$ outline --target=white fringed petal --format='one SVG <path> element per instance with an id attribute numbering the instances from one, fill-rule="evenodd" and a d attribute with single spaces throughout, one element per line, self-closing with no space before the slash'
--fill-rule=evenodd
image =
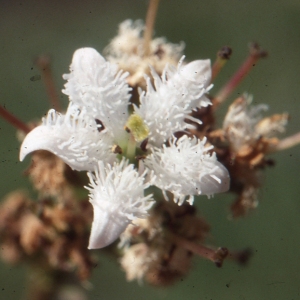
<path id="1" fill-rule="evenodd" d="M 147 88 L 147 92 L 140 92 L 140 107 L 135 107 L 135 112 L 142 118 L 149 129 L 150 133 L 148 139 L 152 145 L 159 146 L 168 140 L 174 132 L 184 130 L 188 128 L 193 128 L 193 126 L 184 122 L 185 117 L 201 124 L 201 121 L 193 118 L 189 115 L 194 108 L 211 104 L 210 100 L 205 95 L 211 77 L 210 60 L 198 61 L 194 61 L 182 67 L 182 59 L 177 68 L 166 66 L 161 79 L 153 69 L 151 71 L 154 82 L 154 87 L 150 78 L 146 78 Z"/>
<path id="2" fill-rule="evenodd" d="M 195 138 L 192 139 L 184 136 L 179 139 L 171 138 L 169 147 L 164 145 L 163 148 L 155 148 L 150 156 L 145 159 L 145 164 L 148 168 L 153 170 L 156 177 L 154 184 L 165 192 L 166 191 L 172 192 L 174 196 L 174 201 L 181 205 L 188 196 L 188 202 L 193 203 L 193 195 L 213 195 L 213 194 L 227 191 L 229 187 L 229 174 L 227 170 L 221 163 L 217 161 L 215 153 L 211 155 L 209 152 L 213 147 L 205 147 L 206 139 L 201 141 Z"/>
<path id="3" fill-rule="evenodd" d="M 208 87 L 210 83 L 211 79 L 211 64 L 210 59 L 205 59 L 207 60 L 196 60 L 189 63 L 185 65 L 181 65 L 178 67 L 178 71 L 180 75 L 184 77 L 188 80 L 201 84 L 205 87 Z"/>
<path id="4" fill-rule="evenodd" d="M 108 164 L 106 166 L 103 162 L 99 162 L 98 167 L 95 171 L 96 174 L 88 173 L 90 180 L 90 187 L 86 187 L 90 193 L 90 201 L 94 209 L 94 218 L 92 226 L 89 245 L 89 249 L 101 248 L 106 246 L 115 241 L 126 228 L 131 221 L 137 218 L 144 218 L 148 216 L 147 211 L 153 206 L 152 195 L 144 196 L 144 190 L 149 187 L 150 183 L 145 183 L 145 179 L 146 171 L 141 175 L 134 169 L 134 165 L 128 165 L 128 161 L 124 159 L 118 164 L 116 162 L 113 166 Z"/>
<path id="5" fill-rule="evenodd" d="M 185 65 L 178 67 L 180 75 L 185 78 L 199 86 L 202 85 L 204 90 L 202 96 L 190 102 L 190 108 L 193 109 L 196 107 L 206 107 L 212 103 L 205 95 L 211 88 L 213 86 L 210 86 L 212 73 L 211 70 L 211 62 L 209 58 L 205 60 L 199 60 L 193 61 Z"/>
<path id="6" fill-rule="evenodd" d="M 91 116 L 102 121 L 104 125 L 110 132 L 114 134 L 116 140 L 120 140 L 124 134 L 124 126 L 128 117 L 128 106 L 130 97 L 129 93 L 131 89 L 126 82 L 126 78 L 128 74 L 118 70 L 117 65 L 109 63 L 93 48 L 82 48 L 75 51 L 70 68 L 71 73 L 62 75 L 68 81 L 65 85 L 63 92 L 69 96 L 71 101 L 79 106 L 84 107 Z"/>
<path id="7" fill-rule="evenodd" d="M 76 105 L 70 105 L 66 115 L 62 115 L 51 109 L 43 120 L 43 124 L 35 128 L 26 136 L 21 146 L 20 155 L 21 162 L 27 154 L 37 150 L 46 150 L 51 152 L 59 157 L 73 169 L 80 171 L 85 170 L 93 170 L 99 159 L 108 162 L 114 162 L 117 156 L 111 152 L 113 141 L 105 129 L 101 130 L 94 119 L 85 113 L 84 109 L 80 110 Z"/>

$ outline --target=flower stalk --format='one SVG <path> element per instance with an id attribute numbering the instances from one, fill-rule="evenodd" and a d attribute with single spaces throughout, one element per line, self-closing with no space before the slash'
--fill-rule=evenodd
<path id="1" fill-rule="evenodd" d="M 257 44 L 255 43 L 254 43 L 250 45 L 250 53 L 248 57 L 236 72 L 216 95 L 213 100 L 213 104 L 214 109 L 215 109 L 226 100 L 242 81 L 247 75 L 250 71 L 255 65 L 260 58 L 263 58 L 267 56 L 267 52 L 263 50 L 261 50 Z M 216 69 L 218 70 L 217 66 Z M 215 73 L 217 72 L 216 70 Z"/>
<path id="2" fill-rule="evenodd" d="M 20 130 L 27 134 L 28 133 L 30 132 L 30 128 L 23 122 L 8 111 L 4 108 L 5 107 L 0 106 L 0 116 L 4 119 L 9 123 L 19 130 Z"/>
<path id="3" fill-rule="evenodd" d="M 177 235 L 178 236 L 174 236 L 174 240 L 177 244 L 179 246 L 186 249 L 197 255 L 207 259 L 211 261 L 216 264 L 217 267 L 221 267 L 225 258 L 228 256 L 229 252 L 227 248 L 221 247 L 216 250 L 214 250 L 203 245 L 192 242 Z"/>
<path id="4" fill-rule="evenodd" d="M 154 28 L 155 21 L 157 13 L 158 7 L 160 0 L 150 0 L 150 1 L 147 13 L 146 20 L 144 35 L 144 55 L 147 56 L 149 55 L 151 51 L 150 47 L 150 43 L 152 39 Z"/>
<path id="5" fill-rule="evenodd" d="M 217 76 L 225 65 L 228 60 L 229 60 L 232 53 L 232 49 L 228 46 L 224 46 L 218 51 L 216 59 L 212 67 L 212 75 L 211 82 L 213 82 L 216 78 Z"/>
<path id="6" fill-rule="evenodd" d="M 55 109 L 57 111 L 61 111 L 61 108 L 59 98 L 57 94 L 51 68 L 51 64 L 50 57 L 46 55 L 42 55 L 37 58 L 35 62 L 38 67 L 39 68 L 42 75 L 42 77 L 49 100 L 51 104 L 51 108 Z"/>

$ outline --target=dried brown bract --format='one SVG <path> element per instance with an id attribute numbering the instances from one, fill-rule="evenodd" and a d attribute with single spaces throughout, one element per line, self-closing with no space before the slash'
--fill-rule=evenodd
<path id="1" fill-rule="evenodd" d="M 49 269 L 71 272 L 75 272 L 79 280 L 84 280 L 88 279 L 95 262 L 86 246 L 88 242 L 90 225 L 92 218 L 92 209 L 89 203 L 77 201 L 72 204 L 59 205 L 53 201 L 45 199 L 35 202 L 26 197 L 25 193 L 19 192 L 15 192 L 7 196 L 0 208 L 0 222 L 1 254 L 3 259 L 11 263 L 17 263 L 22 259 L 26 259 L 32 263 L 46 265 Z"/>
<path id="2" fill-rule="evenodd" d="M 32 159 L 30 167 L 26 170 L 25 174 L 29 176 L 36 190 L 40 192 L 42 196 L 48 196 L 57 197 L 60 199 L 69 199 L 72 195 L 72 185 L 76 185 L 78 182 L 78 175 L 76 172 L 72 171 L 70 167 L 66 164 L 59 158 L 50 152 L 42 150 L 38 150 L 40 151 L 35 151 L 32 155 Z"/>
<path id="3" fill-rule="evenodd" d="M 121 264 L 127 275 L 127 280 L 132 280 L 136 279 L 140 281 L 144 279 L 151 284 L 161 286 L 170 285 L 187 274 L 191 264 L 192 252 L 182 247 L 174 237 L 177 236 L 195 243 L 202 243 L 209 231 L 209 226 L 203 219 L 197 216 L 195 207 L 185 204 L 179 206 L 171 202 L 161 201 L 156 205 L 147 219 L 135 221 L 133 225 L 129 225 L 121 237 L 121 242 L 120 246 L 124 247 L 124 255 L 121 260 Z"/>

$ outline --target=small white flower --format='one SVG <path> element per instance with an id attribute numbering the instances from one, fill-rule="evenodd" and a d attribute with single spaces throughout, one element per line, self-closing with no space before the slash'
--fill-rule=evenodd
<path id="1" fill-rule="evenodd" d="M 194 108 L 212 104 L 205 95 L 210 87 L 211 73 L 209 60 L 195 61 L 183 66 L 181 60 L 176 68 L 165 66 L 161 79 L 152 68 L 155 89 L 147 77 L 147 93 L 140 92 L 140 107 L 135 106 L 135 113 L 129 117 L 128 112 L 130 86 L 126 82 L 127 74 L 117 70 L 116 66 L 106 61 L 96 50 L 89 48 L 76 50 L 70 67 L 71 73 L 63 76 L 67 81 L 64 92 L 69 95 L 70 103 L 65 115 L 50 110 L 41 125 L 32 130 L 25 138 L 21 147 L 20 156 L 21 161 L 30 152 L 41 149 L 50 151 L 58 156 L 74 169 L 89 171 L 90 185 L 88 189 L 90 193 L 90 200 L 94 209 L 94 219 L 91 232 L 89 248 L 101 248 L 113 242 L 125 229 L 127 225 L 137 218 L 145 218 L 149 209 L 153 204 L 152 195 L 144 196 L 144 190 L 153 185 L 161 188 L 165 196 L 167 191 L 173 193 L 175 202 L 182 204 L 187 197 L 191 205 L 195 195 L 205 194 L 210 195 L 228 190 L 229 176 L 224 166 L 216 160 L 216 154 L 210 154 L 211 147 L 205 147 L 206 139 L 200 140 L 184 136 L 177 140 L 173 137 L 174 132 L 192 127 L 183 120 L 188 119 L 202 123 L 189 115 Z M 136 143 L 148 139 L 150 146 L 150 155 L 144 159 L 144 171 L 141 175 L 142 164 L 139 173 L 132 163 L 130 166 L 126 158 L 134 159 Z M 123 154 L 122 159 L 111 150 L 117 145 L 118 153 Z M 130 137 L 124 128 L 125 124 L 134 138 Z"/>
<path id="2" fill-rule="evenodd" d="M 131 222 L 137 218 L 144 218 L 148 215 L 147 212 L 154 203 L 152 195 L 144 196 L 144 190 L 149 187 L 150 183 L 145 183 L 145 176 L 147 171 L 141 175 L 134 169 L 134 165 L 128 165 L 128 161 L 124 159 L 118 164 L 112 165 L 99 162 L 94 174 L 89 172 L 88 175 L 90 179 L 90 187 L 86 187 L 90 192 L 90 201 L 94 209 L 94 220 L 92 226 L 89 244 L 89 249 L 101 248 L 106 246 L 115 241 Z"/>
<path id="3" fill-rule="evenodd" d="M 163 191 L 166 197 L 166 191 L 172 192 L 174 196 L 174 201 L 181 205 L 188 196 L 188 201 L 191 205 L 194 199 L 194 195 L 199 195 L 204 194 L 209 196 L 215 193 L 224 192 L 228 190 L 229 186 L 229 174 L 227 170 L 221 163 L 217 161 L 215 153 L 210 154 L 210 150 L 214 147 L 205 147 L 206 137 L 201 141 L 195 138 L 190 138 L 184 136 L 179 139 L 174 138 L 170 139 L 170 147 L 165 146 L 153 149 L 152 154 L 147 157 L 144 162 L 148 168 L 153 170 L 156 176 L 155 185 Z"/>
<path id="4" fill-rule="evenodd" d="M 195 119 L 189 115 L 196 107 L 206 106 L 211 104 L 210 100 L 205 96 L 211 79 L 210 60 L 200 60 L 194 61 L 182 67 L 182 60 L 180 60 L 177 69 L 171 66 L 166 66 L 164 70 L 161 79 L 152 68 L 151 71 L 154 81 L 154 88 L 149 77 L 146 78 L 147 86 L 147 92 L 140 92 L 140 107 L 135 106 L 135 113 L 140 116 L 148 127 L 150 132 L 148 139 L 150 143 L 156 146 L 160 146 L 169 139 L 174 132 L 184 130 L 188 128 L 194 128 L 193 126 L 184 122 L 185 118 L 201 124 L 201 120 Z"/>

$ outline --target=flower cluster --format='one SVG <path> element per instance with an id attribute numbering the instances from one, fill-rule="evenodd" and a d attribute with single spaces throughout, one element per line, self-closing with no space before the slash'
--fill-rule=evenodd
<path id="1" fill-rule="evenodd" d="M 37 150 L 48 150 L 59 157 L 75 171 L 88 171 L 90 199 L 94 209 L 94 220 L 90 239 L 89 248 L 98 248 L 106 246 L 114 241 L 135 218 L 145 218 L 154 201 L 152 194 L 145 196 L 145 191 L 152 185 L 159 187 L 168 200 L 167 192 L 172 193 L 174 201 L 180 205 L 186 200 L 192 204 L 195 195 L 211 195 L 229 190 L 229 175 L 227 170 L 217 159 L 211 145 L 207 145 L 205 138 L 201 140 L 186 135 L 176 138 L 174 134 L 179 131 L 184 132 L 195 126 L 184 121 L 189 120 L 201 124 L 201 120 L 196 119 L 191 116 L 192 111 L 198 107 L 206 107 L 212 104 L 206 95 L 210 87 L 211 73 L 210 60 L 199 60 L 183 65 L 183 59 L 180 60 L 177 67 L 166 65 L 161 78 L 152 67 L 151 72 L 152 78 L 146 76 L 147 91 L 140 90 L 140 105 L 133 105 L 133 113 L 129 115 L 130 95 L 131 88 L 126 81 L 128 74 L 118 70 L 116 65 L 107 61 L 93 48 L 83 48 L 75 51 L 70 69 L 71 73 L 63 76 L 67 81 L 63 92 L 69 96 L 70 102 L 66 113 L 62 114 L 51 109 L 40 125 L 33 129 L 25 138 L 21 147 L 20 157 L 22 161 L 27 154 Z M 142 158 L 135 160 L 136 151 L 142 147 Z"/>
<path id="2" fill-rule="evenodd" d="M 75 51 L 70 68 L 70 73 L 62 76 L 67 81 L 63 91 L 69 98 L 69 104 L 65 112 L 61 112 L 56 100 L 52 99 L 52 107 L 38 126 L 23 123 L 0 106 L 0 114 L 22 131 L 20 160 L 31 154 L 32 162 L 26 172 L 38 192 L 38 201 L 34 202 L 21 192 L 10 194 L 0 209 L 0 225 L 1 255 L 5 260 L 13 263 L 26 259 L 33 265 L 38 265 L 42 274 L 51 274 L 56 290 L 62 285 L 55 273 L 75 275 L 81 282 L 88 279 L 95 262 L 91 249 L 102 248 L 111 244 L 120 237 L 119 252 L 121 265 L 125 272 L 128 280 L 145 280 L 151 284 L 160 286 L 171 284 L 189 272 L 193 254 L 206 258 L 220 267 L 227 256 L 244 265 L 252 251 L 233 252 L 224 247 L 215 248 L 206 246 L 205 241 L 211 227 L 196 214 L 195 197 L 202 195 L 209 196 L 228 191 L 236 194 L 238 199 L 230 206 L 233 218 L 244 216 L 258 205 L 258 192 L 261 185 L 262 170 L 274 163 L 266 156 L 273 152 L 291 147 L 300 142 L 300 133 L 282 140 L 277 139 L 277 134 L 284 132 L 289 116 L 285 113 L 263 118 L 262 113 L 268 109 L 266 105 L 251 106 L 252 97 L 246 94 L 237 99 L 230 105 L 223 122 L 217 122 L 216 109 L 226 100 L 257 61 L 267 55 L 256 44 L 252 44 L 249 56 L 240 68 L 215 96 L 210 95 L 212 83 L 231 55 L 231 48 L 226 46 L 221 49 L 212 67 L 209 59 L 186 62 L 183 54 L 184 44 L 170 44 L 163 38 L 152 38 L 154 17 L 158 1 L 152 0 L 146 22 L 127 20 L 120 25 L 118 34 L 104 50 L 105 58 L 93 48 L 82 48 Z M 47 69 L 49 61 L 43 57 L 40 62 L 41 71 Z M 36 285 L 37 289 L 43 290 L 42 285 Z"/>

